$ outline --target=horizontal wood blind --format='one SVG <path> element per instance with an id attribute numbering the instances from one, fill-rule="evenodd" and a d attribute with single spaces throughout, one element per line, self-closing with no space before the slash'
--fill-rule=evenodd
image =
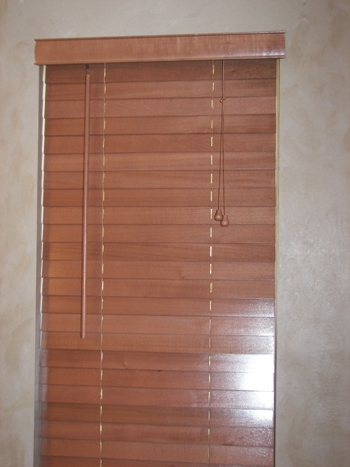
<path id="1" fill-rule="evenodd" d="M 87 315 L 86 339 L 80 338 L 85 69 L 82 65 L 48 66 L 46 73 L 42 348 L 42 466 L 49 467 L 104 466 L 108 467 L 273 466 L 275 185 L 276 61 L 268 60 L 234 60 L 225 62 L 225 151 L 226 209 L 231 224 L 225 229 L 213 220 L 217 199 L 221 116 L 221 61 L 91 65 L 90 172 L 89 179 Z"/>

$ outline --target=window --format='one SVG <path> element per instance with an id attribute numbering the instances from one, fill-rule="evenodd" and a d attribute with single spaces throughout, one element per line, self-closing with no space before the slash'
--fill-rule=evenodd
<path id="1" fill-rule="evenodd" d="M 237 59 L 234 55 L 245 48 L 231 47 L 237 36 L 186 36 L 162 38 L 97 39 L 99 51 L 91 47 L 91 40 L 73 40 L 67 50 L 65 40 L 37 42 L 37 62 L 47 64 L 58 59 L 67 63 L 46 65 L 43 197 L 41 466 L 107 467 L 174 466 L 273 465 L 275 192 L 276 114 L 276 38 L 280 57 L 283 35 L 242 35 L 248 47 L 264 36 L 274 44 L 269 58 Z M 86 114 L 89 121 L 89 157 L 86 238 L 86 318 L 84 338 L 81 325 L 84 189 L 84 147 L 86 152 Z M 213 218 L 218 201 L 219 178 L 225 175 L 225 206 L 231 225 L 222 228 Z M 223 86 L 225 99 L 224 172 L 220 171 L 221 101 Z M 120 58 L 113 63 L 109 56 L 119 43 Z M 89 97 L 86 103 L 86 73 L 90 74 Z M 60 49 L 74 57 L 60 58 Z M 224 57 L 217 52 L 219 45 L 226 51 Z M 266 43 L 260 44 L 266 56 Z"/>

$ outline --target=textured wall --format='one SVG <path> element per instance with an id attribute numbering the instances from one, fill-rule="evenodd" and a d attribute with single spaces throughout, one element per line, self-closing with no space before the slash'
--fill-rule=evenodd
<path id="1" fill-rule="evenodd" d="M 36 273 L 38 122 L 38 68 L 34 66 L 34 38 L 135 35 L 286 30 L 287 57 L 281 64 L 281 102 L 278 293 L 277 342 L 277 467 L 347 467 L 350 459 L 350 338 L 350 103 L 350 2 L 346 0 L 98 0 L 0 0 L 0 108 L 1 128 L 0 155 L 0 288 L 0 467 L 33 467 Z"/>

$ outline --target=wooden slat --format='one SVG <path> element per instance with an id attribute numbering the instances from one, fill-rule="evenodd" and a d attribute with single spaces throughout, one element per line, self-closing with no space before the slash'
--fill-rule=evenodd
<path id="1" fill-rule="evenodd" d="M 232 446 L 236 445 L 241 446 L 251 446 L 272 447 L 274 442 L 273 437 L 273 430 L 269 429 L 256 429 L 225 427 L 213 427 L 211 430 L 210 439 L 211 445 L 221 445 Z"/>
<path id="2" fill-rule="evenodd" d="M 59 385 L 49 384 L 51 385 L 47 385 L 41 384 L 41 400 L 50 403 L 65 403 L 88 404 L 99 404 L 100 400 L 100 387 L 92 386 Z"/>
<path id="3" fill-rule="evenodd" d="M 270 298 L 248 299 L 230 299 L 226 300 L 221 298 L 215 298 L 212 303 L 212 316 L 253 316 L 257 317 L 261 316 L 268 317 L 274 317 L 274 300 Z"/>
<path id="4" fill-rule="evenodd" d="M 53 260 L 49 261 L 43 261 L 43 277 L 53 277 L 72 278 L 76 278 L 81 277 L 81 262 L 68 260 L 69 261 L 58 261 Z M 87 270 L 87 274 L 89 278 L 102 278 L 102 261 L 88 261 Z"/>
<path id="5" fill-rule="evenodd" d="M 89 350 L 87 351 L 95 350 L 99 350 L 101 346 L 100 335 L 96 333 L 92 333 L 88 332 L 85 339 L 80 339 L 80 330 L 78 326 L 75 332 L 69 332 L 65 333 L 59 332 L 42 332 L 42 348 L 45 349 L 73 350 Z"/>
<path id="6" fill-rule="evenodd" d="M 104 387 L 104 402 L 108 405 L 121 403 L 125 406 L 131 406 L 182 407 L 208 407 L 208 390 L 193 390 L 189 388 L 184 390 L 157 388 L 158 389 L 140 388 L 116 388 Z"/>
<path id="7" fill-rule="evenodd" d="M 90 128 L 90 135 L 97 135 L 108 134 L 121 135 L 154 134 L 208 134 L 211 130 L 211 122 L 212 118 L 208 116 L 199 116 L 195 117 L 165 117 L 149 118 L 151 117 L 110 118 L 106 119 L 106 126 L 104 129 L 104 120 L 101 118 L 91 119 Z M 242 133 L 246 134 L 255 133 L 274 133 L 276 128 L 275 115 L 265 114 L 263 115 L 227 115 L 225 118 L 225 131 L 228 133 Z M 63 119 L 47 119 L 45 125 L 45 131 L 47 136 L 57 136 L 61 135 L 70 136 L 79 136 L 83 134 L 84 123 L 83 119 L 75 118 Z M 220 119 L 219 115 L 214 117 L 212 131 L 214 135 L 219 134 L 221 130 Z"/>
<path id="8" fill-rule="evenodd" d="M 171 185 L 173 188 L 197 188 L 201 189 L 206 188 L 218 189 L 218 175 L 216 172 L 213 177 L 213 184 L 210 184 L 211 175 L 212 171 L 182 171 L 130 171 L 124 172 L 110 171 L 105 173 L 105 189 L 136 188 L 167 188 Z M 273 188 L 275 181 L 275 174 L 274 170 L 228 170 L 224 173 L 227 186 L 232 186 L 236 188 Z M 82 189 L 82 174 L 75 172 L 48 172 L 45 177 L 44 184 L 44 189 Z M 90 172 L 90 189 L 101 189 L 102 183 L 102 174 L 99 172 Z"/>
<path id="9" fill-rule="evenodd" d="M 172 426 L 142 425 L 120 425 L 109 423 L 105 423 L 102 437 L 104 441 L 132 441 L 160 443 L 173 443 L 175 442 L 183 444 L 206 444 L 208 440 L 208 431 L 200 427 L 177 426 L 175 430 Z"/>
<path id="10" fill-rule="evenodd" d="M 103 400 L 104 404 L 119 404 L 124 406 L 181 407 L 208 407 L 208 389 L 199 390 L 188 387 L 185 389 L 179 389 L 118 387 L 114 387 L 105 386 L 103 393 Z M 265 410 L 273 408 L 273 392 L 220 390 L 220 391 L 211 390 L 211 408 L 225 408 L 225 407 L 249 409 Z M 50 403 L 62 403 L 97 404 L 99 399 L 99 388 L 58 385 L 50 384 L 50 386 L 42 385 L 42 399 Z"/>
<path id="11" fill-rule="evenodd" d="M 270 281 L 217 281 L 213 282 L 212 291 L 212 299 L 230 299 L 240 298 L 245 299 L 268 298 L 275 298 L 275 288 L 274 284 Z"/>
<path id="12" fill-rule="evenodd" d="M 104 332 L 110 334 L 110 333 L 121 334 L 158 334 L 183 336 L 196 334 L 201 335 L 208 335 L 208 317 L 197 317 L 147 316 L 141 316 L 136 320 L 135 318 L 121 315 L 107 315 L 104 321 Z M 43 317 L 43 331 L 49 331 L 68 332 L 75 329 L 78 317 L 76 315 L 46 314 Z M 89 328 L 93 332 L 98 333 L 101 327 L 100 316 L 96 315 L 91 315 Z"/>
<path id="13" fill-rule="evenodd" d="M 161 152 L 194 152 L 219 151 L 219 146 L 220 142 L 219 138 L 213 138 L 214 144 L 212 150 L 210 144 L 210 139 L 209 135 L 195 134 L 179 134 L 173 135 L 164 134 L 160 135 L 138 135 L 133 137 L 130 135 L 111 135 L 106 140 L 105 147 L 105 151 L 109 153 L 114 152 L 121 153 L 150 152 L 148 153 Z M 244 134 L 225 134 L 225 146 L 228 151 L 235 150 L 241 152 L 258 151 L 267 152 L 275 150 L 275 138 L 274 134 L 258 133 L 249 134 L 249 138 Z M 48 154 L 59 154 L 80 153 L 84 145 L 84 138 L 81 136 L 47 136 L 45 139 L 45 146 L 44 151 Z M 90 138 L 91 153 L 102 152 L 102 137 L 93 135 Z"/>
<path id="14" fill-rule="evenodd" d="M 215 268 L 211 271 L 206 262 L 156 261 L 135 261 L 131 265 L 129 261 L 104 261 L 104 278 L 108 279 L 115 278 L 174 279 L 180 279 L 247 280 L 274 280 L 274 262 L 269 262 L 260 263 L 254 262 L 220 262 L 215 264 Z M 59 261 L 52 260 L 43 262 L 43 277 L 58 278 L 77 278 L 81 277 L 81 266 L 80 261 L 73 261 L 69 260 Z M 101 271 L 102 263 L 97 261 L 88 263 L 88 268 L 87 272 L 89 278 L 101 278 Z"/>
<path id="15" fill-rule="evenodd" d="M 65 385 L 88 386 L 100 386 L 100 372 L 99 368 L 94 369 L 80 368 L 52 368 L 42 367 L 41 372 L 41 380 L 42 384 L 57 385 Z"/>
<path id="16" fill-rule="evenodd" d="M 175 298 L 179 297 L 188 298 L 214 298 L 224 299 L 229 298 L 249 299 L 268 298 L 274 298 L 274 283 L 270 281 L 219 281 L 213 282 L 212 291 L 211 293 L 208 281 L 202 280 L 153 280 L 135 279 L 131 280 L 127 279 L 106 279 L 104 282 L 104 296 L 109 297 L 156 297 Z M 46 278 L 43 282 L 43 295 L 80 296 L 81 279 L 72 279 Z M 96 279 L 88 279 L 87 284 L 88 292 L 88 296 L 101 296 L 101 281 Z"/>
<path id="17" fill-rule="evenodd" d="M 41 442 L 41 454 L 51 456 L 63 456 L 72 457 L 95 458 L 99 458 L 100 450 L 99 441 L 92 442 L 91 440 L 73 440 L 47 439 L 43 438 Z"/>
<path id="18" fill-rule="evenodd" d="M 208 134 L 211 129 L 211 120 L 213 120 L 212 134 L 216 135 L 220 134 L 221 128 L 220 116 L 216 115 L 212 118 L 208 116 L 186 117 L 167 117 L 145 118 L 141 117 L 129 118 L 110 118 L 106 120 L 106 130 L 107 134 L 155 134 Z M 229 115 L 225 116 L 225 129 L 226 133 L 241 133 L 245 134 L 268 133 L 274 133 L 276 128 L 275 115 L 265 113 L 262 115 L 257 114 L 249 115 Z M 76 126 L 70 127 L 70 133 L 66 130 L 65 134 L 80 135 L 80 120 L 76 119 L 77 121 Z M 60 127 L 68 124 L 69 120 L 64 120 L 62 122 L 55 120 L 55 132 L 61 132 Z M 94 134 L 100 134 L 101 119 L 95 119 L 99 120 L 92 126 Z"/>
<path id="19" fill-rule="evenodd" d="M 66 243 L 45 243 L 42 254 L 44 260 L 51 261 L 62 261 L 67 260 L 76 261 L 80 262 L 82 254 L 81 248 L 81 244 L 77 242 L 73 243 L 64 242 Z M 102 254 L 101 249 L 101 245 L 98 243 L 89 243 L 88 248 L 87 256 L 89 261 L 101 261 Z M 101 274 L 98 276 L 101 277 Z"/>
<path id="20" fill-rule="evenodd" d="M 108 457 L 112 458 L 119 453 L 123 458 L 123 465 L 131 466 L 136 466 L 135 459 L 140 459 L 143 463 L 145 459 L 151 459 L 152 464 L 147 463 L 147 465 L 158 465 L 157 461 L 162 462 L 159 465 L 169 465 L 163 463 L 172 459 L 172 465 L 176 466 L 185 461 L 190 461 L 192 466 L 198 466 L 203 464 L 193 463 L 193 459 L 199 460 L 205 463 L 205 451 L 198 446 L 185 444 L 180 445 L 178 449 L 172 444 L 132 443 L 116 441 L 107 441 L 103 444 L 104 448 L 104 457 Z M 257 447 L 223 447 L 213 446 L 210 457 L 212 465 L 231 465 L 232 458 L 236 459 L 241 465 L 273 467 L 273 451 L 271 448 Z M 130 464 L 125 464 L 125 457 L 129 457 L 135 444 L 135 451 Z"/>
<path id="21" fill-rule="evenodd" d="M 203 206 L 212 207 L 213 203 L 208 194 L 208 190 L 184 189 L 185 190 L 167 189 L 143 189 L 127 190 L 118 189 L 116 190 L 105 190 L 104 207 L 119 206 L 161 206 L 170 207 L 193 206 Z M 227 189 L 225 193 L 227 207 L 236 206 L 275 206 L 275 192 L 272 188 L 258 189 L 250 189 Z M 45 207 L 72 206 L 82 206 L 83 192 L 80 190 L 46 190 L 43 201 Z M 102 190 L 89 190 L 89 206 L 102 206 Z M 213 196 L 217 197 L 216 192 Z"/>
<path id="22" fill-rule="evenodd" d="M 68 296 L 43 296 L 43 302 L 42 309 L 43 313 L 61 313 L 74 314 L 78 313 L 81 308 L 81 297 Z M 90 314 L 97 314 L 101 312 L 102 305 L 101 304 L 101 297 L 87 297 L 87 312 Z"/>
<path id="23" fill-rule="evenodd" d="M 55 439 L 87 440 L 95 441 L 99 441 L 100 437 L 100 424 L 96 422 L 96 423 L 77 422 L 71 421 L 51 421 L 43 420 L 41 423 L 41 434 L 42 438 Z"/>
<path id="24" fill-rule="evenodd" d="M 205 60 L 237 58 L 284 58 L 284 32 L 269 32 L 271 33 L 237 34 L 187 35 L 173 36 L 124 37 L 104 38 L 66 39 L 36 39 L 35 58 L 37 64 L 98 63 L 165 61 L 178 60 Z"/>
<path id="25" fill-rule="evenodd" d="M 231 390 L 227 391 L 221 390 L 219 391 L 211 390 L 211 408 L 227 408 L 225 407 L 235 408 L 263 410 L 273 409 L 274 401 L 274 394 L 272 391 L 268 392 L 254 391 L 237 391 Z"/>
<path id="26" fill-rule="evenodd" d="M 76 135 L 84 135 L 84 118 L 72 118 L 66 117 L 68 118 L 56 119 L 47 118 L 45 122 L 45 134 L 48 136 L 57 136 L 61 135 L 65 136 Z M 104 118 L 90 118 L 90 135 L 103 134 Z"/>
<path id="27" fill-rule="evenodd" d="M 207 336 L 183 336 L 161 335 L 157 334 L 153 335 L 140 334 L 124 335 L 120 335 L 117 340 L 111 335 L 107 334 L 105 338 L 105 349 L 114 351 L 125 350 L 123 351 L 152 352 L 167 352 L 172 353 L 176 352 L 197 353 L 209 354 L 208 341 Z M 272 354 L 274 350 L 274 339 L 270 337 L 246 336 L 227 336 L 223 342 L 223 336 L 216 336 L 212 338 L 211 353 L 263 354 Z M 58 340 L 56 345 L 73 345 L 68 342 L 66 336 L 62 339 Z M 59 348 L 68 348 L 66 347 L 56 347 Z"/>
<path id="28" fill-rule="evenodd" d="M 160 372 L 164 370 L 173 371 L 200 371 L 207 372 L 209 365 L 207 355 L 186 353 L 147 353 L 120 351 L 122 352 L 107 351 L 104 352 L 103 369 L 107 371 L 107 369 L 138 370 L 154 370 Z M 241 368 L 250 368 L 249 364 L 254 365 L 250 358 L 241 365 Z M 265 361 L 265 368 L 268 368 L 268 363 Z"/>
<path id="29" fill-rule="evenodd" d="M 209 367 L 208 359 L 206 355 L 199 354 L 155 353 L 122 352 L 104 351 L 103 369 L 150 370 L 160 371 L 164 370 L 175 371 L 207 371 Z M 274 366 L 273 355 L 257 355 L 220 354 L 211 356 L 211 364 L 213 373 L 223 373 L 227 371 L 227 368 L 234 368 L 236 372 L 247 373 L 254 373 L 258 378 L 261 373 L 274 373 Z M 49 351 L 58 353 L 59 356 L 64 351 Z"/>
<path id="30" fill-rule="evenodd" d="M 92 458 L 92 459 L 72 457 L 46 456 L 41 456 L 40 465 L 42 467 L 100 467 L 100 462 L 98 458 Z"/>
<path id="31" fill-rule="evenodd" d="M 210 425 L 213 427 L 224 427 L 228 426 L 235 427 L 270 428 L 273 428 L 273 410 L 257 410 L 224 408 L 213 408 L 211 411 L 211 416 Z"/>
<path id="32" fill-rule="evenodd" d="M 102 423 L 118 423 L 148 425 L 152 422 L 152 425 L 193 426 L 207 426 L 208 409 L 203 408 L 160 407 L 126 406 L 111 405 L 102 415 Z M 212 415 L 210 427 L 224 427 L 226 426 L 237 427 L 266 428 L 271 429 L 273 426 L 273 410 L 227 409 L 215 408 L 211 411 Z M 57 410 L 55 405 L 54 404 L 51 411 Z M 57 407 L 65 409 L 64 404 Z M 68 417 L 63 412 L 62 416 Z"/>
<path id="33" fill-rule="evenodd" d="M 257 374 L 247 373 L 235 373 L 231 372 L 213 373 L 210 384 L 208 379 L 207 371 L 198 372 L 180 371 L 138 370 L 104 370 L 103 377 L 104 386 L 125 387 L 160 388 L 185 389 L 188 387 L 190 389 L 224 390 L 253 391 L 273 391 L 274 386 L 273 373 L 261 373 Z"/>
<path id="34" fill-rule="evenodd" d="M 274 377 L 273 373 L 249 373 L 227 372 L 217 373 L 213 372 L 211 380 L 211 389 L 215 390 L 256 391 L 268 391 L 272 392 L 274 389 Z"/>
<path id="35" fill-rule="evenodd" d="M 59 350 L 45 350 L 43 349 L 41 353 L 41 367 L 48 367 L 52 369 L 61 367 L 66 368 L 85 368 L 83 369 L 92 368 L 100 368 L 101 355 L 99 351 L 95 351 Z"/>
<path id="36" fill-rule="evenodd" d="M 203 298 L 198 299 L 182 298 L 169 298 L 105 297 L 103 309 L 105 314 L 149 315 L 196 316 L 261 316 L 272 317 L 274 314 L 274 299 L 215 299 L 212 304 L 212 311 L 210 312 L 207 299 Z M 80 309 L 80 297 L 76 296 L 43 296 L 43 313 L 71 314 L 78 314 Z M 101 297 L 88 297 L 87 302 L 87 313 L 96 315 L 101 312 Z"/>
<path id="37" fill-rule="evenodd" d="M 143 82 L 152 81 L 158 81 L 165 82 L 179 79 L 190 80 L 210 80 L 212 77 L 212 62 L 214 65 L 214 77 L 222 81 L 222 64 L 221 60 L 215 60 L 209 63 L 204 61 L 190 61 L 173 61 L 167 62 L 165 67 L 163 63 L 155 62 L 139 63 L 109 63 L 106 79 L 107 83 L 116 81 L 125 82 L 132 82 L 139 81 Z M 254 59 L 250 59 L 249 61 L 236 59 L 232 60 L 225 60 L 225 79 L 269 79 L 276 78 L 276 60 L 265 58 L 264 60 Z"/>
<path id="38" fill-rule="evenodd" d="M 208 230 L 202 226 L 185 225 L 163 225 L 161 229 L 154 225 L 146 225 L 141 229 L 135 225 L 111 225 L 105 233 L 104 240 L 105 244 L 114 242 L 127 243 L 171 243 L 175 241 L 178 243 L 208 243 Z M 217 244 L 238 243 L 242 244 L 247 243 L 255 244 L 268 243 L 274 243 L 275 235 L 275 227 L 271 225 L 234 225 L 234 228 L 223 229 L 216 223 L 212 226 L 213 232 L 213 242 Z M 64 225 L 53 224 L 49 225 L 45 225 L 43 237 L 45 242 L 62 243 L 77 243 L 81 238 L 81 226 L 77 225 Z M 89 242 L 95 243 L 101 242 L 102 236 L 102 231 L 101 226 L 89 224 L 88 235 Z"/>
<path id="39" fill-rule="evenodd" d="M 104 385 L 107 387 L 126 387 L 155 388 L 178 389 L 209 389 L 209 382 L 207 372 L 196 372 L 180 371 L 176 372 L 172 371 L 162 371 L 118 370 L 104 370 L 103 376 L 104 380 Z"/>
<path id="40" fill-rule="evenodd" d="M 103 444 L 103 457 L 110 458 L 133 459 L 143 460 L 177 462 L 198 463 L 202 462 L 205 463 L 208 457 L 206 446 L 200 445 L 193 445 L 183 444 L 179 445 L 160 443 L 162 444 L 148 443 L 132 443 L 112 441 L 105 441 Z"/>
<path id="41" fill-rule="evenodd" d="M 141 99 L 145 98 L 149 99 L 176 98 L 221 97 L 222 93 L 222 84 L 214 73 L 214 81 L 211 76 L 208 80 L 192 81 L 184 81 L 181 76 L 178 80 L 163 82 L 160 87 L 158 81 L 140 82 L 118 82 L 107 83 L 108 99 Z M 256 96 L 275 96 L 276 92 L 276 79 L 264 79 L 236 80 L 225 80 L 225 97 Z M 67 84 L 47 84 L 46 101 L 58 101 L 83 100 L 85 93 L 84 84 L 69 83 Z M 104 99 L 104 83 L 93 83 L 91 89 L 91 100 Z M 214 90 L 212 90 L 212 84 L 213 80 L 215 85 Z"/>
<path id="42" fill-rule="evenodd" d="M 105 114 L 103 113 L 102 100 L 96 100 L 91 103 L 94 113 L 98 118 L 104 115 L 107 119 L 113 117 L 154 117 L 165 116 L 170 117 L 206 116 L 215 117 L 221 114 L 220 98 L 213 98 L 214 104 L 213 108 L 207 104 L 211 101 L 207 98 L 199 98 L 183 98 L 173 99 L 169 98 L 120 100 L 120 99 L 109 100 L 105 110 Z M 247 96 L 228 97 L 225 101 L 225 112 L 228 116 L 235 115 L 263 115 L 275 114 L 276 108 L 276 97 L 267 95 L 255 97 Z M 55 113 L 51 113 L 53 107 L 49 101 L 46 116 L 49 118 L 62 118 L 63 115 L 71 115 L 71 117 L 79 118 L 81 109 L 81 104 L 77 101 L 59 101 L 55 107 Z"/>
<path id="43" fill-rule="evenodd" d="M 259 354 L 252 355 L 225 354 L 215 354 L 217 355 L 212 355 L 211 362 L 213 372 L 222 372 L 228 370 L 226 369 L 234 367 L 235 371 L 248 372 L 253 372 L 258 375 L 263 372 L 274 373 L 274 360 L 273 355 Z"/>
<path id="44" fill-rule="evenodd" d="M 161 243 L 155 244 L 149 244 L 145 243 L 141 244 L 133 243 L 113 244 L 106 244 L 105 257 L 106 261 L 113 259 L 133 261 L 141 260 L 150 261 L 204 261 L 208 264 L 210 250 L 207 245 L 177 244 L 170 245 Z M 213 245 L 212 252 L 213 261 L 217 262 L 222 261 L 274 261 L 274 249 L 272 245 L 268 244 L 248 244 L 244 245 L 240 244 L 230 244 L 226 245 Z"/>
<path id="45" fill-rule="evenodd" d="M 190 263 L 172 262 L 166 263 L 162 261 L 161 263 L 155 261 L 149 262 L 136 262 L 132 265 L 127 261 L 122 261 L 118 262 L 105 262 L 104 278 L 135 278 L 154 279 L 152 278 L 175 279 L 210 279 L 211 276 L 213 280 L 223 279 L 230 280 L 273 280 L 274 276 L 274 263 L 232 263 L 228 265 L 227 263 L 216 263 L 214 268 L 211 273 L 206 263 Z"/>
<path id="46" fill-rule="evenodd" d="M 183 170 L 184 165 L 188 171 L 208 170 L 210 159 L 207 154 L 204 158 L 202 153 L 157 153 L 150 155 L 128 153 L 127 157 L 122 154 L 106 154 L 106 160 L 105 171 L 131 171 L 154 170 L 158 171 L 173 170 Z M 256 169 L 273 169 L 275 164 L 275 156 L 274 152 L 231 152 L 227 151 L 225 154 L 225 166 L 228 171 L 236 169 Z M 66 173 L 83 171 L 83 159 L 81 154 L 48 154 L 45 158 L 45 172 L 64 172 Z M 103 166 L 100 154 L 90 154 L 90 172 L 97 171 L 102 171 Z M 219 166 L 219 155 L 214 153 L 212 169 L 216 172 Z M 78 175 L 76 180 L 79 180 Z"/>
<path id="47" fill-rule="evenodd" d="M 212 185 L 210 183 L 212 171 L 173 171 L 165 172 L 159 171 L 125 172 L 122 174 L 118 172 L 106 172 L 105 189 L 118 188 L 167 188 L 171 186 L 174 188 L 199 188 L 214 189 L 218 189 L 218 174 L 214 173 Z M 273 170 L 237 170 L 233 171 L 225 170 L 225 181 L 227 187 L 244 188 L 273 188 L 275 180 L 275 174 Z M 100 182 L 100 177 L 94 176 L 93 172 L 90 179 L 91 188 L 94 188 L 96 183 Z"/>
<path id="48" fill-rule="evenodd" d="M 62 65 L 56 66 L 54 65 L 46 67 L 46 76 L 45 76 L 47 84 L 56 83 L 83 83 L 85 80 L 85 63 L 81 65 L 79 64 Z M 103 74 L 104 64 L 90 64 L 91 82 L 103 82 Z"/>
<path id="49" fill-rule="evenodd" d="M 212 335 L 245 335 L 268 336 L 274 336 L 274 318 L 251 318 L 212 317 Z"/>
<path id="50" fill-rule="evenodd" d="M 276 60 L 270 59 L 258 60 L 250 59 L 249 61 L 245 60 L 225 60 L 225 65 L 224 69 L 225 73 L 225 80 L 232 79 L 251 79 L 258 78 L 263 79 L 272 78 L 276 78 Z M 222 71 L 221 62 L 214 62 L 216 66 L 216 72 L 220 78 L 222 76 L 221 69 Z"/>
<path id="51" fill-rule="evenodd" d="M 43 314 L 42 327 L 43 331 L 60 332 L 64 332 L 68 333 L 71 331 L 75 332 L 78 328 L 78 315 L 72 314 L 58 314 L 50 313 L 48 314 Z M 89 325 L 89 329 L 94 333 L 98 334 L 101 330 L 101 315 L 91 314 L 88 319 Z"/>
<path id="52" fill-rule="evenodd" d="M 245 465 L 249 465 L 254 467 L 256 465 L 263 467 L 273 467 L 274 461 L 273 449 L 268 448 L 225 446 L 213 446 L 211 449 L 211 460 L 214 464 L 227 465 L 231 465 L 233 458 L 238 464 Z"/>
<path id="53" fill-rule="evenodd" d="M 188 317 L 156 316 L 139 316 L 137 320 L 134 317 L 109 315 L 105 317 L 105 333 L 122 334 L 146 334 L 177 335 L 181 336 L 194 335 L 208 335 L 208 317 Z"/>
<path id="54" fill-rule="evenodd" d="M 170 99 L 152 99 L 112 100 L 108 101 L 108 105 L 104 109 L 103 100 L 93 100 L 91 103 L 91 113 L 95 118 L 130 117 L 153 117 L 170 116 L 179 117 L 220 115 L 220 102 L 218 97 L 214 103 L 214 109 L 209 105 L 208 98 L 186 98 Z M 228 115 L 251 115 L 274 114 L 276 109 L 276 98 L 271 96 L 264 96 L 260 97 L 228 97 L 224 104 Z M 47 101 L 45 108 L 45 118 L 83 118 L 84 112 L 84 103 L 78 100 L 70 101 Z"/>
<path id="55" fill-rule="evenodd" d="M 209 298 L 244 298 L 250 299 L 261 298 L 274 298 L 274 284 L 269 281 L 232 281 L 218 282 L 214 284 L 212 295 L 210 295 L 210 289 L 209 284 L 205 281 L 180 281 L 124 280 L 113 281 L 105 280 L 105 296 L 112 296 L 165 297 L 175 297 L 181 296 L 189 298 L 199 298 L 204 297 Z"/>
<path id="56" fill-rule="evenodd" d="M 148 352 L 167 352 L 172 353 L 176 352 L 183 353 L 183 352 L 196 354 L 199 353 L 203 353 L 208 354 L 208 337 L 204 335 L 188 335 L 184 336 L 168 335 L 154 334 L 156 335 L 146 334 L 138 334 L 126 335 L 120 334 L 117 340 L 113 334 L 109 334 L 105 336 L 104 343 L 104 349 L 114 351 L 125 351 Z M 255 348 L 258 349 L 259 343 L 255 343 Z M 230 346 L 233 347 L 232 342 Z"/>
<path id="57" fill-rule="evenodd" d="M 208 318 L 204 317 L 173 317 L 139 316 L 137 320 L 131 316 L 117 316 L 109 315 L 105 317 L 106 333 L 125 334 L 131 334 L 135 333 L 142 334 L 177 334 L 181 335 L 194 334 L 209 334 L 208 327 Z M 226 318 L 212 317 L 212 335 L 223 335 L 233 336 L 237 335 L 266 336 L 273 336 L 274 328 L 274 322 L 273 318 Z"/>
<path id="58" fill-rule="evenodd" d="M 106 467 L 156 467 L 160 466 L 165 467 L 183 467 L 183 462 L 173 462 L 175 461 L 168 462 L 164 462 L 158 463 L 160 462 L 142 460 L 142 461 L 126 459 L 103 459 L 103 465 Z M 186 463 L 186 466 L 191 467 L 205 467 L 205 465 L 194 462 L 196 463 L 190 462 L 192 463 Z"/>
<path id="59" fill-rule="evenodd" d="M 128 82 L 139 81 L 143 82 L 152 81 L 159 81 L 163 82 L 181 79 L 190 81 L 195 80 L 210 80 L 212 77 L 212 67 L 210 62 L 192 60 L 190 61 L 171 61 L 166 63 L 166 67 L 163 62 L 154 62 L 138 63 L 108 63 L 108 72 L 106 76 L 106 82 Z M 256 59 L 250 59 L 249 61 L 236 59 L 225 61 L 225 80 L 260 79 L 276 79 L 276 60 L 265 58 L 264 60 Z M 85 65 L 72 64 L 70 65 L 48 66 L 46 72 L 46 83 L 83 83 L 85 74 Z M 104 82 L 103 72 L 104 64 L 90 64 L 91 82 Z M 214 60 L 214 76 L 221 81 L 222 77 L 222 70 L 221 61 Z"/>
<path id="60" fill-rule="evenodd" d="M 228 354 L 232 353 L 243 354 L 273 354 L 275 343 L 273 337 L 249 336 L 224 336 L 213 336 L 211 343 L 212 344 L 211 349 L 212 353 L 219 353 Z"/>
<path id="61" fill-rule="evenodd" d="M 140 207 L 128 208 L 130 207 L 116 207 L 110 208 L 108 206 L 105 210 L 105 225 L 116 224 L 116 218 L 122 224 L 142 225 L 146 223 L 153 225 L 184 225 L 206 225 L 214 223 L 210 218 L 210 209 L 206 208 L 196 208 L 192 207 L 176 208 L 171 207 L 166 210 L 159 207 L 146 208 Z M 267 224 L 274 225 L 275 216 L 275 212 L 274 208 L 268 207 L 234 207 L 228 209 L 227 213 L 231 220 L 232 224 L 246 225 Z M 49 224 L 81 224 L 82 218 L 82 212 L 80 208 L 72 207 L 53 207 L 44 209 L 44 223 Z M 101 224 L 101 208 L 89 208 L 88 218 L 89 224 Z"/>
<path id="62" fill-rule="evenodd" d="M 194 60 L 189 62 L 179 61 L 171 61 L 166 64 L 157 62 L 145 62 L 140 68 L 140 63 L 108 63 L 108 73 L 105 78 L 107 83 L 111 82 L 150 81 L 173 81 L 177 79 L 181 79 L 190 81 L 195 80 L 206 80 L 211 79 L 212 73 L 211 65 L 204 61 L 198 61 Z M 46 83 L 82 83 L 81 75 L 85 70 L 84 65 L 74 64 L 68 65 L 52 65 L 47 67 L 46 78 Z M 265 66 L 261 66 L 261 60 L 254 60 L 255 66 L 246 68 L 246 73 L 243 72 L 242 77 L 245 78 L 249 77 L 252 73 L 258 77 L 260 73 L 268 73 L 264 78 L 272 78 L 275 67 L 275 60 L 267 58 L 264 62 Z M 104 82 L 103 69 L 105 64 L 90 64 L 92 82 Z M 220 62 L 214 61 L 215 66 Z M 245 61 L 241 61 L 243 67 Z M 242 67 L 238 67 L 238 72 Z M 230 68 L 234 67 L 233 63 Z"/>
<path id="63" fill-rule="evenodd" d="M 100 423 L 100 406 L 96 404 L 76 404 L 48 403 L 44 401 L 41 404 L 41 411 L 43 420 L 51 421 L 86 422 Z"/>
<path id="64" fill-rule="evenodd" d="M 104 206 L 108 207 L 115 206 L 164 206 L 168 207 L 195 206 L 203 206 L 212 207 L 212 202 L 208 194 L 208 190 L 198 190 L 192 189 L 188 190 L 156 189 L 138 189 L 134 190 L 105 190 Z M 233 190 L 229 189 L 225 191 L 227 207 L 236 206 L 275 206 L 275 193 L 273 189 L 239 189 Z M 56 190 L 46 190 L 44 198 L 44 206 L 51 207 L 82 206 L 82 198 L 83 194 L 81 190 Z M 102 191 L 96 190 L 89 190 L 89 206 L 102 206 Z"/>

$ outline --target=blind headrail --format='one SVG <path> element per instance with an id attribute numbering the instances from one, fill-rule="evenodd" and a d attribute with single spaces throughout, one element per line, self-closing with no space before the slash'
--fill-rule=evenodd
<path id="1" fill-rule="evenodd" d="M 279 59 L 285 57 L 285 34 L 282 30 L 277 32 L 237 33 L 233 34 L 214 34 L 182 35 L 117 37 L 36 39 L 35 54 L 35 64 L 41 65 L 78 64 L 165 61 L 244 59 L 255 59 L 270 58 Z"/>

